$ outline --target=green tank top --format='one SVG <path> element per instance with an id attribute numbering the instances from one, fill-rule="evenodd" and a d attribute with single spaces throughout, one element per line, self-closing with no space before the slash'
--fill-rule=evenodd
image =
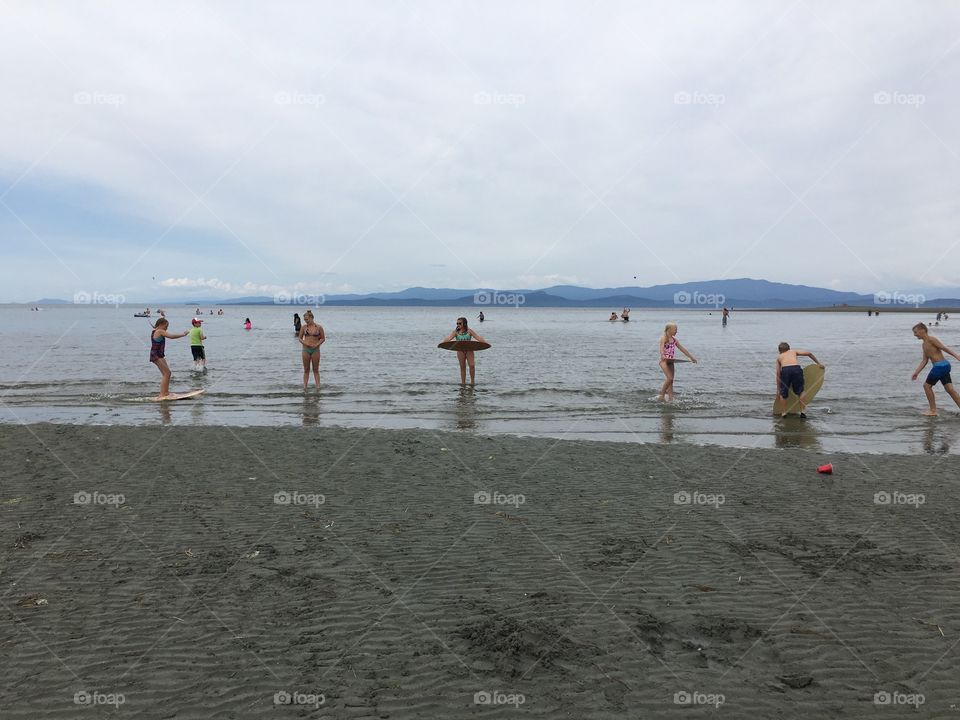
<path id="1" fill-rule="evenodd" d="M 202 346 L 202 327 L 192 327 L 189 333 L 190 342 L 191 346 Z"/>

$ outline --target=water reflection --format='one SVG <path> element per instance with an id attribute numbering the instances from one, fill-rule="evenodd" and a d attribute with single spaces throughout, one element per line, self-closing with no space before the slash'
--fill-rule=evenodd
<path id="1" fill-rule="evenodd" d="M 304 396 L 302 406 L 302 426 L 315 426 L 319 424 L 320 416 L 320 403 L 319 394 L 307 392 Z"/>
<path id="2" fill-rule="evenodd" d="M 674 425 L 674 412 L 667 410 L 662 413 L 660 421 L 660 443 L 671 443 L 675 440 Z"/>
<path id="3" fill-rule="evenodd" d="M 930 417 L 925 419 L 925 425 L 923 431 L 922 440 L 924 452 L 928 454 L 948 454 L 954 437 L 947 429 L 937 423 L 937 418 Z"/>
<path id="4" fill-rule="evenodd" d="M 815 450 L 821 450 L 821 445 L 816 424 L 807 419 L 803 419 L 796 416 L 788 416 L 774 419 L 773 424 L 775 447 L 780 448 L 799 448 Z"/>
<path id="5" fill-rule="evenodd" d="M 476 416 L 476 391 L 474 387 L 470 386 L 462 386 L 458 388 L 458 393 L 455 405 L 455 427 L 458 429 L 476 429 L 477 425 Z"/>
<path id="6" fill-rule="evenodd" d="M 162 424 L 167 425 L 171 423 L 171 412 L 170 407 L 171 403 L 167 402 L 158 402 L 156 403 Z"/>

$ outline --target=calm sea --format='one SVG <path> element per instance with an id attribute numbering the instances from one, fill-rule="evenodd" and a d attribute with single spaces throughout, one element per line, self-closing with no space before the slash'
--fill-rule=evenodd
<path id="1" fill-rule="evenodd" d="M 939 390 L 940 419 L 921 418 L 925 405 L 920 383 L 909 380 L 921 354 L 910 327 L 930 314 L 883 314 L 735 312 L 724 329 L 718 312 L 635 310 L 629 323 L 607 321 L 611 309 L 550 309 L 485 307 L 486 323 L 475 322 L 476 308 L 467 313 L 472 324 L 494 347 L 477 355 L 478 383 L 474 389 L 460 388 L 456 355 L 435 347 L 464 311 L 454 308 L 317 308 L 328 339 L 321 352 L 321 391 L 302 392 L 300 351 L 292 327 L 293 306 L 225 306 L 225 316 L 205 316 L 207 374 L 193 373 L 188 339 L 167 342 L 167 358 L 174 372 L 172 391 L 206 388 L 201 399 L 161 404 L 144 400 L 158 391 L 159 372 L 148 362 L 150 321 L 133 317 L 136 308 L 125 306 L 49 306 L 40 311 L 0 305 L 0 400 L 5 422 L 66 422 L 91 424 L 288 425 L 431 428 L 476 433 L 504 433 L 631 442 L 679 442 L 747 447 L 805 447 L 822 451 L 956 453 L 960 450 L 960 417 L 946 394 Z M 814 351 L 827 366 L 826 382 L 805 421 L 772 417 L 776 347 L 780 340 Z M 677 401 L 670 408 L 654 401 L 662 378 L 657 362 L 657 340 L 667 320 L 679 322 L 679 339 L 701 362 L 678 366 Z M 172 306 L 166 310 L 174 331 L 188 328 L 194 307 Z M 960 345 L 959 317 L 933 330 L 949 345 Z M 255 329 L 242 329 L 247 316 Z"/>

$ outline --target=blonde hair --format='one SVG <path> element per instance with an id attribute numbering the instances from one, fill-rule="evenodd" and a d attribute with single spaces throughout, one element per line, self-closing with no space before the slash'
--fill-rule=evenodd
<path id="1" fill-rule="evenodd" d="M 161 316 L 153 325 L 154 329 L 164 328 L 169 326 L 169 321 L 165 318 Z"/>
<path id="2" fill-rule="evenodd" d="M 304 313 L 303 318 L 308 324 L 312 322 L 314 319 L 314 314 L 309 310 L 308 310 Z"/>
<path id="3" fill-rule="evenodd" d="M 667 322 L 664 328 L 664 333 L 667 333 L 671 328 L 675 329 L 679 328 L 678 327 L 676 322 Z"/>

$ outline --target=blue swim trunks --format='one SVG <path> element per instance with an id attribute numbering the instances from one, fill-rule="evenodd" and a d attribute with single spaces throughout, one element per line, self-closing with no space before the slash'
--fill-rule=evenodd
<path id="1" fill-rule="evenodd" d="M 950 362 L 946 360 L 941 360 L 934 363 L 924 383 L 934 386 L 939 382 L 945 385 L 952 384 L 950 372 L 951 366 Z"/>
<path id="2" fill-rule="evenodd" d="M 781 367 L 779 389 L 780 397 L 787 398 L 791 389 L 799 396 L 804 390 L 805 385 L 803 372 L 801 366 L 797 365 Z"/>

